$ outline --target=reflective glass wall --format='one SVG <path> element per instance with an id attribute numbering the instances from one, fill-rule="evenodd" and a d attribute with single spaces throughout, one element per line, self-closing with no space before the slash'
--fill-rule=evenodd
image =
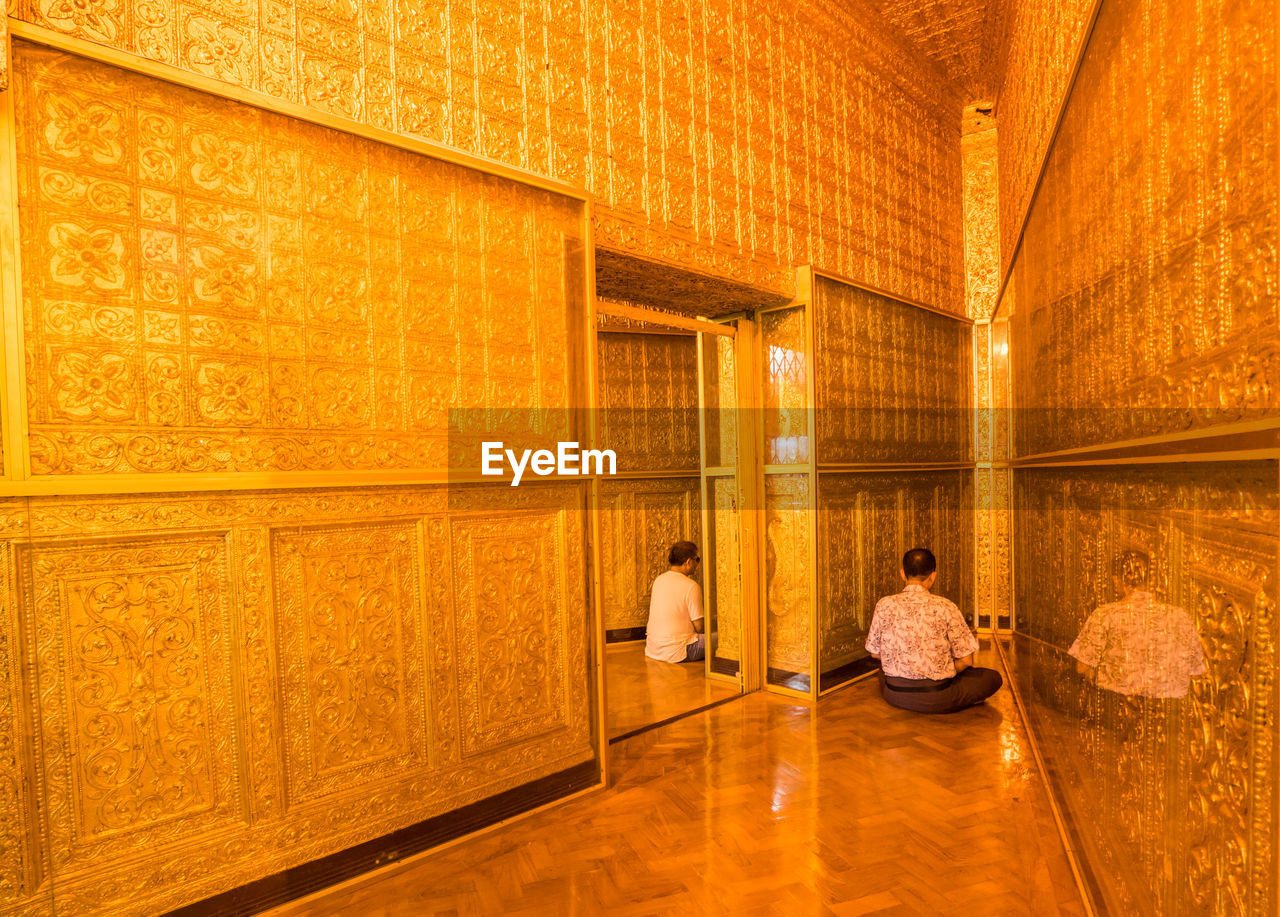
<path id="1" fill-rule="evenodd" d="M 1276 600 L 1279 569 L 1280 316 L 1277 312 L 1277 67 L 1274 48 L 1275 3 L 1103 2 L 1052 147 L 998 315 L 1007 324 L 1012 383 L 1014 635 L 1010 648 L 1013 682 L 1030 720 L 1088 887 L 1100 910 L 1131 915 L 1274 914 L 1277 906 Z"/>

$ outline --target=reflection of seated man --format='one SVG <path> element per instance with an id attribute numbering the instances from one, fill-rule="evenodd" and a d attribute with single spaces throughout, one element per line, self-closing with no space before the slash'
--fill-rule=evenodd
<path id="1" fill-rule="evenodd" d="M 1141 551 L 1127 550 L 1117 557 L 1113 580 L 1120 601 L 1100 605 L 1090 615 L 1068 652 L 1078 660 L 1077 668 L 1094 679 L 1099 687 L 1119 694 L 1180 699 L 1187 694 L 1191 678 L 1205 673 L 1203 655 L 1195 626 L 1185 609 L 1159 602 L 1146 588 L 1150 580 L 1150 557 Z"/>
<path id="2" fill-rule="evenodd" d="M 703 660 L 705 653 L 704 621 L 700 586 L 690 577 L 700 560 L 697 545 L 682 540 L 671 547 L 668 554 L 669 569 L 656 578 L 652 587 L 650 609 L 646 632 L 646 656 L 651 659 L 674 663 Z"/>
<path id="3" fill-rule="evenodd" d="M 982 702 L 998 690 L 1003 682 L 1000 672 L 971 665 L 979 643 L 955 604 L 943 597 L 931 594 L 929 589 L 936 579 L 936 560 L 930 550 L 916 547 L 904 555 L 900 572 L 906 584 L 903 592 L 883 598 L 877 603 L 865 646 L 868 652 L 882 663 L 882 696 L 891 706 L 922 713 L 951 713 Z"/>

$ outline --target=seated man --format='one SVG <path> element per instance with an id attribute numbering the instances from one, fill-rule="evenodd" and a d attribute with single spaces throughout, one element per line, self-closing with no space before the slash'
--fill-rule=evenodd
<path id="1" fill-rule="evenodd" d="M 878 600 L 865 646 L 871 655 L 882 662 L 882 695 L 891 706 L 920 713 L 951 713 L 982 702 L 1002 686 L 1002 676 L 996 671 L 971 665 L 979 643 L 954 603 L 929 591 L 936 578 L 936 560 L 930 550 L 916 547 L 904 555 L 900 572 L 906 584 L 903 592 Z"/>
<path id="2" fill-rule="evenodd" d="M 682 540 L 671 547 L 668 554 L 669 569 L 658 576 L 653 583 L 646 635 L 646 656 L 657 661 L 676 663 L 703 660 L 705 653 L 704 619 L 700 586 L 690 577 L 700 560 L 697 545 Z"/>

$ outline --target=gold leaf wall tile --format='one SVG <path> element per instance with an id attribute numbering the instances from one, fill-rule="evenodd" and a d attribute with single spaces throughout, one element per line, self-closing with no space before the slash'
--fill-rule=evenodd
<path id="1" fill-rule="evenodd" d="M 21 524 L 6 527 L 5 557 L 18 556 L 18 581 L 3 577 L 33 644 L 15 684 L 9 667 L 13 622 L 3 628 L 0 713 L 24 718 L 15 735 L 33 735 L 35 772 L 18 782 L 36 825 L 0 830 L 0 907 L 37 907 L 50 859 L 59 913 L 159 913 L 454 809 L 592 759 L 583 487 L 545 483 L 519 489 L 467 486 L 345 488 L 32 499 L 35 537 L 28 539 Z M 13 796 L 15 774 L 7 763 L 0 771 L 0 791 Z"/>
<path id="2" fill-rule="evenodd" d="M 575 271 L 567 250 L 581 235 L 581 205 L 551 194 L 189 91 L 21 43 L 17 46 L 20 198 L 32 464 L 35 475 L 119 473 L 445 468 L 451 409 L 498 404 L 545 410 L 568 405 L 570 368 L 565 362 Z"/>
<path id="3" fill-rule="evenodd" d="M 693 335 L 669 335 L 649 333 L 620 333 L 611 331 L 598 333 L 599 376 L 598 397 L 600 438 L 603 447 L 616 450 L 620 471 L 653 471 L 696 470 L 699 462 L 699 442 L 697 340 Z"/>
<path id="4" fill-rule="evenodd" d="M 229 543 L 225 533 L 19 546 L 20 589 L 34 662 L 32 724 L 45 794 L 40 809 L 49 826 L 50 857 L 56 872 L 76 873 L 128 855 L 136 849 L 190 841 L 203 833 L 243 825 L 233 673 Z"/>
<path id="5" fill-rule="evenodd" d="M 1263 418 L 1275 410 L 1280 389 L 1280 320 L 1276 292 L 1280 283 L 1274 241 L 1279 209 L 1276 159 L 1260 153 L 1277 145 L 1275 43 L 1263 40 L 1276 16 L 1275 4 L 1133 4 L 1104 4 L 1028 223 L 1011 281 L 1017 301 L 1011 324 L 1018 455 L 1023 455 Z"/>
<path id="6" fill-rule="evenodd" d="M 665 0 L 642 8 L 616 2 L 569 6 L 527 0 L 498 4 L 366 3 L 339 10 L 328 3 L 265 1 L 261 9 L 235 0 L 138 4 L 123 0 L 96 0 L 79 6 L 50 0 L 21 0 L 17 14 L 27 21 L 365 123 L 441 142 L 586 187 L 602 202 L 598 240 L 605 246 L 790 294 L 792 265 L 811 263 L 959 313 L 964 308 L 956 96 L 937 70 L 903 42 L 834 0 L 761 5 L 745 0 Z"/>
<path id="7" fill-rule="evenodd" d="M 358 784 L 398 777 L 404 770 L 423 765 L 428 748 L 424 709 L 435 706 L 423 689 L 420 659 L 434 655 L 423 644 L 446 636 L 424 634 L 419 565 L 421 538 L 416 524 L 396 521 L 339 528 L 287 529 L 273 534 L 272 551 L 276 580 L 275 601 L 281 620 L 282 694 L 290 807 Z"/>
<path id="8" fill-rule="evenodd" d="M 703 550 L 712 550 L 714 593 L 709 604 L 715 604 L 715 625 L 718 641 L 714 651 L 715 660 L 741 661 L 743 657 L 742 634 L 743 597 L 742 584 L 744 569 L 741 550 L 739 481 L 733 477 L 713 477 L 708 479 L 710 495 L 709 519 L 713 530 L 706 538 L 713 543 Z"/>
<path id="9" fill-rule="evenodd" d="M 700 545 L 702 540 L 699 488 L 699 478 L 695 477 L 614 480 L 602 482 L 601 550 L 602 600 L 605 631 L 644 627 L 648 619 L 650 593 L 653 580 L 668 568 L 667 551 L 676 540 L 688 540 Z M 703 580 L 700 570 L 694 576 L 701 584 Z"/>
<path id="10" fill-rule="evenodd" d="M 999 126 L 996 142 L 1000 170 L 998 180 L 999 214 L 999 241 L 1002 275 L 1012 262 L 1019 235 L 1069 82 L 1069 78 L 1097 0 L 1021 0 L 1006 3 L 1002 56 L 1003 63 L 995 113 Z"/>
<path id="11" fill-rule="evenodd" d="M 824 277 L 816 277 L 814 298 L 817 375 L 815 386 L 818 461 L 821 465 L 878 462 L 964 462 L 972 457 L 972 418 L 970 394 L 971 334 L 968 324 Z"/>
<path id="12" fill-rule="evenodd" d="M 771 682 L 778 678 L 785 680 L 794 675 L 811 677 L 811 648 L 816 637 L 811 631 L 811 518 L 809 502 L 810 481 L 808 474 L 771 474 L 765 476 L 765 595 L 767 654 L 767 666 L 771 671 Z"/>
<path id="13" fill-rule="evenodd" d="M 877 599 L 901 591 L 900 563 L 903 552 L 914 547 L 930 547 L 939 561 L 939 579 L 935 590 L 955 602 L 968 619 L 972 617 L 974 597 L 973 526 L 971 471 L 905 471 L 858 473 L 820 473 L 818 484 L 818 617 L 821 671 L 827 672 L 866 656 L 864 644 Z"/>
<path id="14" fill-rule="evenodd" d="M 990 318 L 995 310 L 1001 279 L 999 205 L 997 155 L 999 133 L 992 119 L 975 112 L 966 115 L 961 145 L 963 192 L 962 196 L 965 276 L 966 315 L 973 320 Z"/>
<path id="15" fill-rule="evenodd" d="M 764 361 L 763 426 L 765 445 L 763 460 L 765 464 L 793 464 L 810 462 L 812 415 L 809 392 L 809 383 L 813 360 L 806 330 L 805 307 L 766 312 L 759 318 Z"/>

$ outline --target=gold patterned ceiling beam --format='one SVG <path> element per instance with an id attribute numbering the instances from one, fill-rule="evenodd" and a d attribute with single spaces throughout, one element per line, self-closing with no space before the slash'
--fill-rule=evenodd
<path id="1" fill-rule="evenodd" d="M 779 293 L 606 249 L 597 249 L 595 255 L 597 296 L 604 298 L 620 300 L 686 316 L 717 317 L 760 308 L 785 304 L 789 298 Z"/>

